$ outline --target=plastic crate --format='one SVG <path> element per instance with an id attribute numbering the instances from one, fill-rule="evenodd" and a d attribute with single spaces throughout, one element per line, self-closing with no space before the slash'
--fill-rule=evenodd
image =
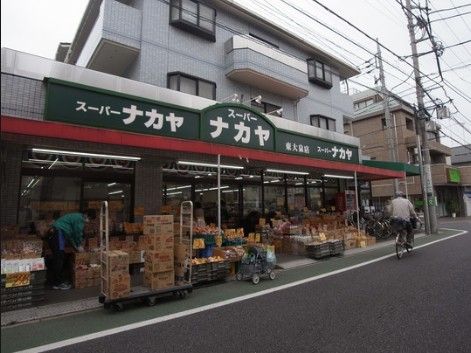
<path id="1" fill-rule="evenodd" d="M 333 256 L 343 254 L 344 250 L 343 240 L 335 240 L 329 242 L 330 251 L 330 255 Z"/>

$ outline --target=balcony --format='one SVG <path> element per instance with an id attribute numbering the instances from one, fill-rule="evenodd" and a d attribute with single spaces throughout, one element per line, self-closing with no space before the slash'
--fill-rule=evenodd
<path id="1" fill-rule="evenodd" d="M 432 140 L 428 141 L 430 152 L 432 154 L 439 155 L 452 156 L 452 149 L 436 141 Z M 405 142 L 407 147 L 416 147 L 416 136 L 405 137 Z"/>
<path id="2" fill-rule="evenodd" d="M 91 69 L 120 76 L 124 74 L 129 66 L 139 54 L 140 50 L 141 32 L 141 11 L 114 0 L 103 0 L 97 14 L 97 12 L 88 16 L 84 16 L 84 20 L 81 24 L 75 39 L 78 47 L 72 49 L 72 54 L 69 62 Z"/>
<path id="3" fill-rule="evenodd" d="M 226 53 L 225 62 L 225 73 L 228 78 L 248 85 L 292 99 L 298 99 L 307 96 L 309 89 L 309 85 L 307 77 L 307 66 L 306 62 L 292 56 L 266 44 L 248 35 L 236 35 L 225 43 L 225 49 Z"/>

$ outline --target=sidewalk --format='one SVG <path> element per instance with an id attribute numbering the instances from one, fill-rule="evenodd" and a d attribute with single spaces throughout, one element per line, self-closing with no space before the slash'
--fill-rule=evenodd
<path id="1" fill-rule="evenodd" d="M 1 318 L 1 327 L 42 320 L 100 309 L 104 306 L 98 302 L 97 295 L 89 298 L 85 299 L 52 304 L 2 313 Z M 330 259 L 318 260 L 296 256 L 281 256 L 278 261 L 277 267 L 280 271 L 284 271 L 309 266 L 315 266 L 321 263 L 324 264 Z M 394 240 L 381 241 L 366 248 L 356 248 L 345 251 L 343 258 L 353 256 L 362 253 L 374 252 L 376 250 L 393 246 Z M 423 233 L 416 233 L 414 239 L 420 239 L 426 235 Z M 198 288 L 193 291 L 197 294 Z"/>

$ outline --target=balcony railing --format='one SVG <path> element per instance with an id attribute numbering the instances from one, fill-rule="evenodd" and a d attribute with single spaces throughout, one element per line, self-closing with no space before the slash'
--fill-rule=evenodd
<path id="1" fill-rule="evenodd" d="M 235 35 L 225 45 L 226 57 L 225 61 L 226 65 L 226 76 L 234 80 L 283 96 L 293 99 L 298 99 L 306 96 L 309 89 L 307 75 L 307 66 L 306 62 L 288 54 L 248 35 Z"/>

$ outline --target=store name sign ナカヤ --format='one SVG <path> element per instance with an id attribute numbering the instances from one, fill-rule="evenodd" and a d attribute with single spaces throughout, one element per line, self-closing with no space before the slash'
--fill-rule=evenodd
<path id="1" fill-rule="evenodd" d="M 277 131 L 276 147 L 278 152 L 286 153 L 309 157 L 322 159 L 333 160 L 342 162 L 359 163 L 358 148 L 353 146 L 343 144 L 331 141 L 316 139 L 306 136 L 284 131 Z"/>
<path id="2" fill-rule="evenodd" d="M 190 139 L 198 139 L 198 131 L 197 127 L 199 123 L 199 112 L 182 109 L 178 107 L 126 96 L 120 96 L 113 92 L 94 90 L 80 86 L 48 78 L 47 84 L 48 88 L 46 102 L 45 119 L 70 123 L 125 131 L 146 134 L 167 136 Z"/>
<path id="3" fill-rule="evenodd" d="M 275 129 L 267 119 L 260 114 L 247 108 L 239 105 L 229 103 L 209 107 L 202 112 L 201 127 L 201 139 L 210 142 L 267 150 L 274 151 Z"/>
<path id="4" fill-rule="evenodd" d="M 201 111 L 119 93 L 54 79 L 48 77 L 45 113 L 45 120 L 64 122 L 77 125 L 83 125 L 113 130 L 120 130 L 147 135 L 154 135 L 204 141 L 214 143 L 282 153 L 312 158 L 351 163 L 359 163 L 358 147 L 321 139 L 291 131 L 278 130 L 266 116 L 242 104 L 230 103 L 221 103 L 213 105 Z"/>

